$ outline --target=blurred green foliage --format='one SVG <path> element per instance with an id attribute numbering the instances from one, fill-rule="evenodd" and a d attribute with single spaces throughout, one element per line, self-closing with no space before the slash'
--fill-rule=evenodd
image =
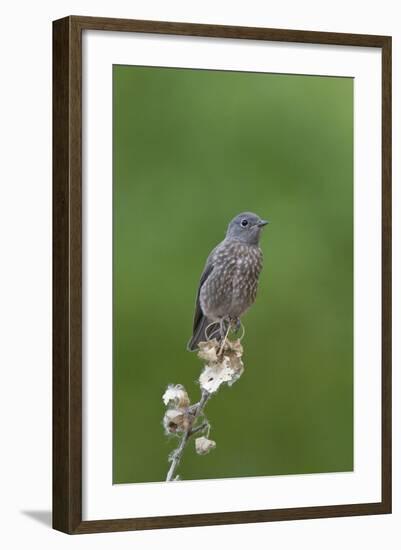
<path id="1" fill-rule="evenodd" d="M 226 225 L 235 214 L 248 209 L 271 221 L 262 238 L 265 261 L 256 303 L 245 317 L 245 375 L 231 388 L 224 387 L 206 406 L 217 448 L 207 456 L 196 456 L 192 443 L 186 449 L 180 471 L 183 479 L 195 479 L 343 471 L 353 470 L 353 79 L 343 78 L 121 66 L 113 66 L 113 106 L 114 330 L 114 456 L 113 479 L 115 483 L 158 481 L 165 480 L 168 454 L 179 442 L 164 435 L 161 422 L 165 410 L 161 398 L 167 383 L 184 383 L 194 403 L 199 397 L 198 378 L 201 362 L 185 349 L 191 330 L 194 301 L 199 277 L 209 251 L 224 237 Z"/>

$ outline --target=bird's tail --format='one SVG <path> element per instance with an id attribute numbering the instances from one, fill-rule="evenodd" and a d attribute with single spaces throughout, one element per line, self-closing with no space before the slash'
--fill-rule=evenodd
<path id="1" fill-rule="evenodd" d="M 206 316 L 202 316 L 197 325 L 190 340 L 187 345 L 187 351 L 193 351 L 197 349 L 199 342 L 206 341 L 212 337 L 219 338 L 220 335 L 219 324 L 217 323 L 209 328 L 206 336 L 206 331 L 207 327 L 212 323 Z"/>

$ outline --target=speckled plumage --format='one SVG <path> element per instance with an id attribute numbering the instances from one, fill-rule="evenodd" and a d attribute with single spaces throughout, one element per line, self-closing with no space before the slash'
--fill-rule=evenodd
<path id="1" fill-rule="evenodd" d="M 267 223 L 255 214 L 249 213 L 242 213 L 234 218 L 229 225 L 225 239 L 213 249 L 208 258 L 199 284 L 193 326 L 193 335 L 188 345 L 188 350 L 194 350 L 200 341 L 206 340 L 205 328 L 213 322 L 230 321 L 237 321 L 255 301 L 258 286 L 258 282 L 263 263 L 263 255 L 258 243 L 262 227 Z M 241 224 L 247 223 L 245 227 Z"/>
<path id="2" fill-rule="evenodd" d="M 250 306 L 255 301 L 259 275 L 261 271 L 263 258 L 261 249 L 256 245 L 249 245 L 236 240 L 225 240 L 213 251 L 212 256 L 209 260 L 214 265 L 213 270 L 200 289 L 200 304 L 203 314 L 212 321 L 217 321 L 228 316 L 233 319 L 239 318 Z"/>

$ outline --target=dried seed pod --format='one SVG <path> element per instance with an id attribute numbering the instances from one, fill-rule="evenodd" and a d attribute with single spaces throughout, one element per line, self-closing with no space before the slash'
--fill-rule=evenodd
<path id="1" fill-rule="evenodd" d="M 195 447 L 197 454 L 202 455 L 208 454 L 208 453 L 216 447 L 216 442 L 207 438 L 203 436 L 198 438 L 195 441 Z"/>

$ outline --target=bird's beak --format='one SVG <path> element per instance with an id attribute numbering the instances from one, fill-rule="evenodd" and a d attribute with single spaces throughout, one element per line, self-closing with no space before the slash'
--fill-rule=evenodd
<path id="1" fill-rule="evenodd" d="M 268 223 L 269 225 L 269 221 L 265 220 L 259 220 L 257 224 L 259 228 L 260 227 L 263 227 L 267 225 Z"/>

